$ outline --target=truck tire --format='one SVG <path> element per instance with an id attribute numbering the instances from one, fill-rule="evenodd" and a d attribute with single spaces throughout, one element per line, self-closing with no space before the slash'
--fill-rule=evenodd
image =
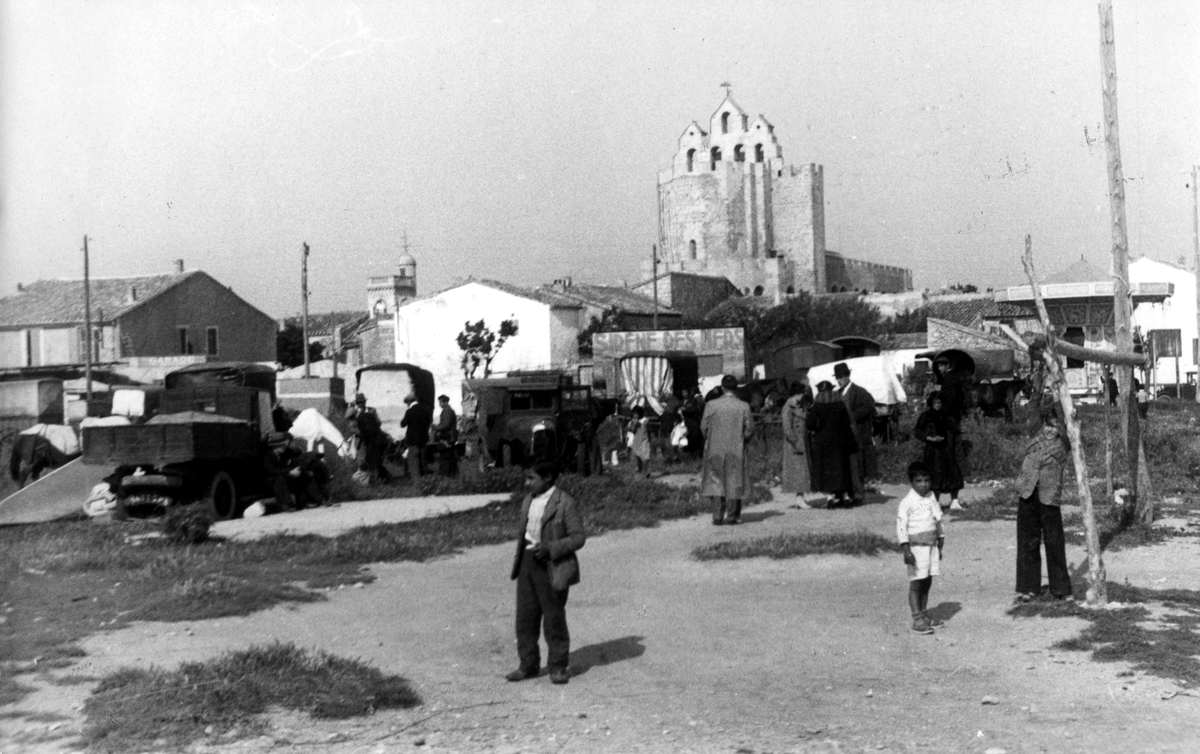
<path id="1" fill-rule="evenodd" d="M 238 502 L 236 486 L 232 477 L 226 471 L 219 471 L 213 478 L 210 488 L 208 498 L 211 504 L 213 512 L 217 519 L 223 519 L 234 518 L 237 514 Z"/>

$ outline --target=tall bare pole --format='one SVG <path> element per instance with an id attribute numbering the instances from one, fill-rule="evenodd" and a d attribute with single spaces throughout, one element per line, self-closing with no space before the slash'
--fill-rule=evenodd
<path id="1" fill-rule="evenodd" d="M 1191 184 L 1193 199 L 1193 239 L 1196 286 L 1197 334 L 1200 339 L 1200 202 L 1198 201 L 1197 180 L 1200 175 L 1200 165 L 1192 165 Z M 1197 388 L 1195 395 L 1195 400 L 1200 403 L 1200 353 L 1193 359 L 1197 364 L 1196 382 Z M 1200 341 L 1199 339 L 1196 351 L 1200 351 Z"/>
<path id="2" fill-rule="evenodd" d="M 90 265 L 87 234 L 84 234 L 83 240 L 84 294 L 85 336 L 85 395 L 88 402 L 92 401 L 92 392 L 93 342 L 90 297 Z"/>
<path id="3" fill-rule="evenodd" d="M 309 294 L 308 283 L 308 267 L 309 245 L 305 241 L 302 245 L 302 342 L 304 373 L 305 378 L 310 378 L 310 365 L 308 341 L 308 298 Z"/>
<path id="4" fill-rule="evenodd" d="M 1129 281 L 1128 242 L 1125 206 L 1124 180 L 1119 141 L 1116 61 L 1112 0 L 1102 0 L 1098 7 L 1100 31 L 1100 46 L 1102 69 L 1102 93 L 1112 240 L 1112 276 L 1114 281 L 1113 306 L 1114 315 L 1115 347 L 1119 352 L 1131 352 L 1133 348 L 1131 321 L 1132 306 Z M 1148 471 L 1145 466 L 1133 385 L 1133 367 L 1118 364 L 1115 369 L 1119 393 L 1122 398 L 1120 415 L 1130 473 L 1129 486 L 1139 520 L 1149 524 L 1153 517 Z"/>
<path id="5" fill-rule="evenodd" d="M 652 244 L 652 280 L 653 298 L 654 306 L 652 320 L 652 328 L 656 331 L 658 328 L 659 299 L 658 294 L 658 277 L 657 272 L 659 261 L 657 253 L 657 244 Z"/>

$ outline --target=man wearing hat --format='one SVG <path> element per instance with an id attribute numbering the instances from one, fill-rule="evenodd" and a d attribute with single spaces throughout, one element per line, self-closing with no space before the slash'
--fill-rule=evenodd
<path id="1" fill-rule="evenodd" d="M 875 415 L 875 400 L 869 391 L 851 381 L 849 368 L 843 361 L 834 365 L 834 375 L 839 387 L 840 394 L 850 416 L 854 436 L 858 447 L 850 458 L 852 504 L 857 505 L 863 502 L 865 490 L 865 480 L 875 470 L 873 438 L 873 423 Z"/>
<path id="2" fill-rule="evenodd" d="M 746 461 L 745 447 L 753 432 L 753 421 L 749 405 L 736 395 L 737 379 L 731 375 L 725 375 L 721 383 L 721 395 L 706 403 L 701 421 L 701 430 L 704 436 L 704 455 L 702 469 L 701 495 L 720 499 L 714 508 L 713 525 L 740 523 L 741 503 L 749 489 Z"/>

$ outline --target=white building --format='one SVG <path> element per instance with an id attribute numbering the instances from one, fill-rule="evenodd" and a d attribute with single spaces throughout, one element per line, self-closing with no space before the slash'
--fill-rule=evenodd
<path id="1" fill-rule="evenodd" d="M 1177 372 L 1181 383 L 1194 382 L 1197 370 L 1196 348 L 1197 326 L 1196 272 L 1182 266 L 1145 257 L 1140 257 L 1129 262 L 1130 285 L 1149 282 L 1167 282 L 1173 284 L 1173 294 L 1160 303 L 1142 304 L 1135 308 L 1132 316 L 1133 324 L 1146 337 L 1152 330 L 1180 330 L 1181 357 L 1159 357 L 1155 365 L 1154 380 L 1157 385 L 1174 385 Z"/>
<path id="2" fill-rule="evenodd" d="M 466 324 L 483 320 L 492 331 L 498 332 L 502 321 L 512 318 L 518 325 L 518 334 L 508 339 L 491 365 L 492 376 L 502 376 L 509 371 L 553 368 L 574 369 L 578 364 L 578 336 L 582 327 L 584 310 L 581 304 L 550 289 L 530 289 L 490 280 L 470 280 L 431 295 L 399 304 L 395 312 L 395 362 L 415 364 L 433 373 L 437 393 L 449 395 L 453 405 L 460 405 L 462 384 L 464 379 L 457 337 Z M 474 376 L 484 377 L 482 366 Z"/>

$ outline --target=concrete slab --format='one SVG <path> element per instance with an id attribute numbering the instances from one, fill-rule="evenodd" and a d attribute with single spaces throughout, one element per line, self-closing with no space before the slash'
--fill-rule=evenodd
<path id="1" fill-rule="evenodd" d="M 324 507 L 270 515 L 257 518 L 245 518 L 216 522 L 211 531 L 214 536 L 245 541 L 283 533 L 295 535 L 309 534 L 333 537 L 357 527 L 408 521 L 439 516 L 486 506 L 492 502 L 504 502 L 509 496 L 503 493 L 400 498 L 346 502 Z"/>

